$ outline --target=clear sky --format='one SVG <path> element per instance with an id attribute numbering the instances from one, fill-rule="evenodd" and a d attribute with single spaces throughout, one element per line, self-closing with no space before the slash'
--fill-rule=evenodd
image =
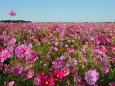
<path id="1" fill-rule="evenodd" d="M 98 22 L 111 21 L 115 21 L 115 0 L 0 0 L 0 20 L 13 19 L 20 20 L 29 20 L 35 22 Z M 13 10 L 17 12 L 17 16 L 14 17 L 10 17 L 8 14 L 8 12 L 11 10 Z"/>

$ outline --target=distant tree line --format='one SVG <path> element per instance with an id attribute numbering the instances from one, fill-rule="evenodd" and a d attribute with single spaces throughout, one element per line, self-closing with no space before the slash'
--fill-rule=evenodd
<path id="1" fill-rule="evenodd" d="M 23 23 L 31 23 L 31 21 L 19 20 L 1 20 L 0 22 L 9 23 L 13 22 L 14 23 L 20 23 L 18 22 Z"/>

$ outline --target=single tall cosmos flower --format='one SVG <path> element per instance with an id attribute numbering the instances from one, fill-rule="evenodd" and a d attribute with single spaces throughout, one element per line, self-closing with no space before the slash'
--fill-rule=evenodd
<path id="1" fill-rule="evenodd" d="M 11 16 L 16 16 L 16 12 L 12 10 L 9 12 L 10 17 Z"/>
<path id="2" fill-rule="evenodd" d="M 90 71 L 86 72 L 85 77 L 85 79 L 89 85 L 94 85 L 99 78 L 98 75 L 99 77 L 99 73 L 95 70 L 88 70 Z"/>
<path id="3" fill-rule="evenodd" d="M 15 48 L 15 55 L 20 58 L 22 58 L 28 55 L 29 51 L 29 47 L 28 49 L 27 45 L 23 44 L 18 46 Z"/>

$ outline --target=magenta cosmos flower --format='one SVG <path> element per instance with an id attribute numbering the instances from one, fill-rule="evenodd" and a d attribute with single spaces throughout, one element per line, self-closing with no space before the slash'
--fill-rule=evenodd
<path id="1" fill-rule="evenodd" d="M 41 79 L 40 86 L 54 86 L 54 79 L 52 77 L 48 76 L 43 76 Z"/>
<path id="2" fill-rule="evenodd" d="M 62 81 L 62 80 L 64 76 L 64 72 L 57 69 L 58 70 L 54 70 L 51 75 L 53 75 L 51 76 L 55 79 L 54 80 L 60 81 L 58 82 Z"/>
<path id="3" fill-rule="evenodd" d="M 4 51 L 0 52 L 0 61 L 3 62 L 5 61 L 3 60 L 7 60 L 6 59 L 11 57 L 12 53 L 13 52 L 9 49 L 5 49 L 7 50 L 2 50 Z"/>
<path id="4" fill-rule="evenodd" d="M 95 70 L 88 70 L 90 71 L 86 72 L 85 77 L 85 79 L 89 85 L 94 85 L 95 83 L 99 78 L 98 79 L 99 73 Z"/>
<path id="5" fill-rule="evenodd" d="M 28 49 L 27 45 L 23 44 L 18 46 L 17 46 L 15 50 L 15 55 L 20 58 L 22 58 L 28 55 L 29 51 L 29 47 Z"/>
<path id="6" fill-rule="evenodd" d="M 24 81 L 28 79 L 28 75 L 26 74 L 21 74 L 21 79 Z"/>
<path id="7" fill-rule="evenodd" d="M 12 10 L 9 12 L 10 17 L 11 16 L 16 16 L 16 12 Z"/>
<path id="8" fill-rule="evenodd" d="M 21 66 L 17 66 L 13 68 L 12 69 L 12 74 L 16 75 L 17 74 L 21 74 L 23 70 Z"/>

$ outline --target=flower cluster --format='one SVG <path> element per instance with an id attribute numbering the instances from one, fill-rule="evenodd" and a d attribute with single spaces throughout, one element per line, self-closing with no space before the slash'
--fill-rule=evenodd
<path id="1" fill-rule="evenodd" d="M 56 23 L 46 24 L 48 23 L 43 24 L 39 23 L 0 23 L 0 81 L 0 86 L 35 86 L 33 85 L 42 86 L 62 86 L 60 85 L 67 86 L 87 86 L 91 85 L 96 86 L 114 86 L 115 74 L 115 39 L 114 41 L 115 35 L 115 24 L 113 23 L 84 23 L 66 24 L 62 23 L 60 24 Z M 9 13 L 10 16 L 15 16 L 17 12 L 11 11 Z"/>

